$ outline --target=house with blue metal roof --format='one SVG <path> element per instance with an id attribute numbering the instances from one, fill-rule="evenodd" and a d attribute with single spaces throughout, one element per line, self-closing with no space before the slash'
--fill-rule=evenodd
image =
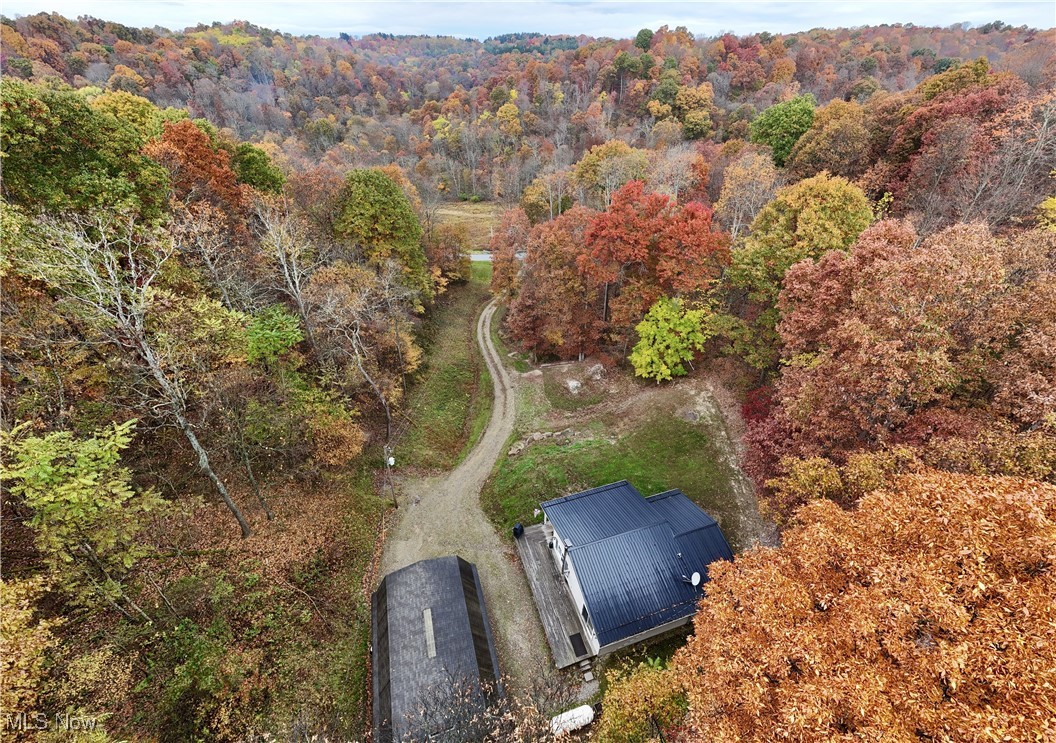
<path id="1" fill-rule="evenodd" d="M 688 623 L 694 614 L 711 562 L 733 559 L 732 552 L 716 521 L 677 489 L 646 497 L 625 480 L 541 503 L 544 518 L 541 535 L 556 575 L 562 582 L 581 625 L 580 637 L 569 636 L 574 659 L 607 653 Z M 559 649 L 548 632 L 557 659 Z"/>

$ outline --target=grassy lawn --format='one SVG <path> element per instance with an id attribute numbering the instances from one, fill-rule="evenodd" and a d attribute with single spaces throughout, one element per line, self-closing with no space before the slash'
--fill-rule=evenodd
<path id="1" fill-rule="evenodd" d="M 476 322 L 480 311 L 489 299 L 490 263 L 472 263 L 471 281 L 449 289 L 449 297 L 432 312 L 424 324 L 422 336 L 426 361 L 416 375 L 402 418 L 406 427 L 404 435 L 396 440 L 395 455 L 400 465 L 432 469 L 448 468 L 455 465 L 479 438 L 489 419 L 493 400 L 490 378 L 475 339 Z"/>
<path id="2" fill-rule="evenodd" d="M 664 410 L 658 410 L 627 435 L 611 443 L 609 438 L 597 438 L 560 445 L 549 440 L 531 445 L 518 456 L 501 459 L 480 496 L 486 513 L 505 534 L 516 521 L 526 524 L 542 521 L 532 514 L 541 501 L 626 478 L 645 496 L 677 487 L 722 523 L 723 530 L 735 550 L 742 542 L 738 529 L 739 520 L 728 497 L 728 488 L 731 474 L 713 445 L 708 422 L 690 423 Z M 605 434 L 606 425 L 599 422 L 593 426 L 599 434 Z"/>
<path id="3" fill-rule="evenodd" d="M 502 206 L 492 202 L 451 202 L 442 204 L 437 211 L 437 217 L 440 222 L 448 224 L 462 225 L 466 227 L 470 240 L 470 245 L 473 250 L 486 250 L 489 246 L 492 230 L 497 221 L 502 210 Z"/>
<path id="4" fill-rule="evenodd" d="M 499 354 L 507 365 L 511 365 L 517 371 L 521 373 L 525 373 L 532 370 L 532 366 L 523 352 L 515 352 L 512 356 L 500 334 L 499 330 L 502 326 L 508 308 L 503 304 L 496 312 L 491 330 L 492 339 Z"/>

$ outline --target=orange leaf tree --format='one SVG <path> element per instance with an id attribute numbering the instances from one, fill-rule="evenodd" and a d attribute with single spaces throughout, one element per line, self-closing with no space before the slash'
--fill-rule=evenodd
<path id="1" fill-rule="evenodd" d="M 695 622 L 696 633 L 676 657 L 674 666 L 689 696 L 688 723 L 699 740 L 1052 740 L 1056 728 L 1056 487 L 1028 480 L 927 472 L 904 477 L 862 499 L 856 511 L 847 512 L 825 499 L 802 508 L 779 549 L 757 549 L 728 564 L 715 565 Z"/>

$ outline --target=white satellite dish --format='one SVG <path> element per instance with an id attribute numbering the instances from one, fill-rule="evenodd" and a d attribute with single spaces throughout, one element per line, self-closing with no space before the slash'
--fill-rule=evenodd
<path id="1" fill-rule="evenodd" d="M 694 587 L 699 586 L 701 581 L 701 576 L 699 572 L 694 572 L 691 577 L 691 582 Z"/>

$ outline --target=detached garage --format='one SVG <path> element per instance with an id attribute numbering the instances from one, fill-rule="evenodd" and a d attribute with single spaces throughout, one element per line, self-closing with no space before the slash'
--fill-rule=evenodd
<path id="1" fill-rule="evenodd" d="M 450 704 L 483 704 L 489 697 L 502 694 L 496 650 L 487 615 L 477 567 L 456 556 L 423 560 L 385 576 L 372 597 L 372 648 L 374 741 L 381 743 L 422 738 L 444 726 L 444 694 L 453 695 Z"/>

